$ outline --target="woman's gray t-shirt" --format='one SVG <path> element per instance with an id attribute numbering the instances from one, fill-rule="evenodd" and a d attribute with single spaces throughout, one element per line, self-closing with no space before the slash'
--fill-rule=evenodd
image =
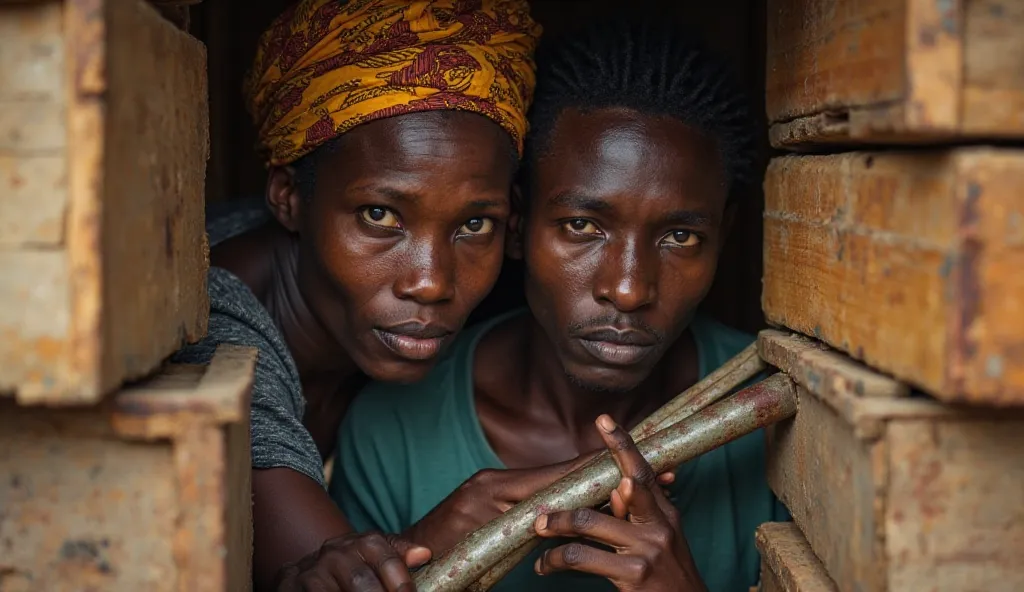
<path id="1" fill-rule="evenodd" d="M 322 461 L 311 435 L 302 423 L 305 401 L 296 364 L 283 338 L 268 312 L 251 291 L 240 279 L 225 269 L 211 267 L 208 274 L 210 309 L 209 331 L 206 337 L 199 342 L 185 347 L 173 356 L 173 362 L 208 364 L 218 344 L 231 344 L 257 348 L 259 352 L 252 390 L 251 415 L 251 455 L 253 469 L 285 467 L 298 471 L 325 487 Z M 245 199 L 213 204 L 207 209 L 207 231 L 211 247 L 219 243 L 269 222 L 272 218 L 263 201 Z"/>

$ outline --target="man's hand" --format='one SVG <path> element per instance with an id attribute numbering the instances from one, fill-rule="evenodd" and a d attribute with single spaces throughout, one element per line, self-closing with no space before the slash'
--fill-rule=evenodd
<path id="1" fill-rule="evenodd" d="M 460 542 L 469 534 L 531 496 L 593 459 L 600 451 L 595 451 L 561 463 L 530 469 L 482 470 L 466 481 L 422 519 L 403 533 L 406 539 L 429 548 L 434 556 L 438 556 Z M 667 484 L 674 480 L 674 473 L 658 475 L 658 483 Z"/>
<path id="2" fill-rule="evenodd" d="M 394 536 L 387 536 L 377 533 L 353 533 L 327 541 L 318 551 L 282 568 L 277 589 L 281 592 L 405 592 L 415 589 L 409 569 L 426 563 L 431 555 L 429 550 Z"/>
<path id="3" fill-rule="evenodd" d="M 653 470 L 639 452 L 630 436 L 606 414 L 596 420 L 601 435 L 616 461 L 623 477 L 617 489 L 611 493 L 611 516 L 591 509 L 582 509 L 539 516 L 534 524 L 538 536 L 548 538 L 579 537 L 610 547 L 609 552 L 577 541 L 548 550 L 536 561 L 535 570 L 541 575 L 568 570 L 590 573 L 607 578 L 622 592 L 685 591 L 705 591 L 680 527 L 678 512 L 669 502 L 658 485 Z"/>

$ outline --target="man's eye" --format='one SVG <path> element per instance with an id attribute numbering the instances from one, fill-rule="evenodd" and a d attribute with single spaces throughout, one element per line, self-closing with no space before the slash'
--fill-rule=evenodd
<path id="1" fill-rule="evenodd" d="M 364 221 L 372 225 L 388 228 L 401 228 L 401 225 L 396 214 L 387 208 L 377 206 L 365 207 L 359 212 Z"/>
<path id="2" fill-rule="evenodd" d="M 564 224 L 566 229 L 572 232 L 580 234 L 598 234 L 600 231 L 595 224 L 585 219 L 573 219 Z"/>
<path id="3" fill-rule="evenodd" d="M 477 235 L 484 235 L 492 232 L 494 228 L 494 222 L 488 218 L 473 218 L 466 222 L 460 229 L 460 234 Z"/>
<path id="4" fill-rule="evenodd" d="M 692 247 L 700 244 L 701 240 L 697 235 L 691 232 L 683 230 L 676 230 L 666 235 L 664 242 L 673 246 Z"/>

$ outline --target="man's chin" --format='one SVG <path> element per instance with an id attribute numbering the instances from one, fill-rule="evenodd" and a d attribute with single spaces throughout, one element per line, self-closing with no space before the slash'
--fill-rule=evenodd
<path id="1" fill-rule="evenodd" d="M 623 372 L 606 372 L 582 373 L 567 372 L 566 374 L 571 384 L 584 391 L 596 394 L 615 394 L 626 393 L 635 389 L 642 383 L 644 376 L 638 377 L 631 373 L 627 374 Z"/>

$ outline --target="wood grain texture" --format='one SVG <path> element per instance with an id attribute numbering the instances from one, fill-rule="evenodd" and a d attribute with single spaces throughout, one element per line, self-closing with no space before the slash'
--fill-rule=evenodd
<path id="1" fill-rule="evenodd" d="M 202 412 L 210 382 L 203 378 L 213 370 L 200 366 L 170 366 L 145 383 L 133 386 L 123 400 L 119 393 L 98 406 L 85 409 L 46 409 L 16 406 L 12 401 L 0 401 L 0 506 L 0 591 L 149 590 L 160 592 L 247 590 L 251 579 L 251 519 L 248 505 L 237 503 L 250 472 L 247 413 L 228 423 Z M 213 363 L 226 356 L 247 363 L 233 364 L 234 407 L 248 407 L 256 350 L 224 346 L 216 352 Z M 162 437 L 132 429 L 140 423 L 175 427 Z M 210 398 L 223 399 L 223 393 L 213 392 Z M 130 416 L 142 423 L 123 421 Z M 220 408 L 215 402 L 206 409 Z"/>
<path id="2" fill-rule="evenodd" d="M 1016 590 L 1024 588 L 1024 566 L 1019 563 L 1019 551 L 1024 543 L 1024 465 L 1017 459 L 1024 443 L 1024 412 L 974 408 L 957 408 L 922 399 L 863 397 L 841 389 L 810 388 L 796 378 L 809 375 L 804 362 L 788 356 L 774 356 L 782 371 L 792 374 L 799 387 L 799 410 L 794 419 L 768 429 L 768 480 L 834 581 L 844 590 L 876 591 L 917 590 L 951 591 Z M 778 337 L 763 333 L 760 342 Z"/>
<path id="3" fill-rule="evenodd" d="M 909 396 L 909 388 L 904 384 L 865 368 L 845 355 L 832 351 L 822 343 L 802 335 L 773 330 L 764 330 L 759 334 L 758 351 L 761 358 L 773 366 L 789 368 L 794 380 L 827 396 L 834 392 L 861 397 L 895 398 Z"/>
<path id="4" fill-rule="evenodd" d="M 1024 69 L 1024 4 L 1013 0 L 770 0 L 768 6 L 767 75 L 766 104 L 773 146 L 797 149 L 832 143 L 927 142 L 960 138 L 1024 138 L 1024 83 L 1020 74 Z"/>
<path id="5" fill-rule="evenodd" d="M 756 530 L 755 541 L 762 558 L 760 592 L 838 592 L 839 589 L 829 576 L 821 562 L 814 554 L 809 544 L 797 526 L 791 522 L 783 523 L 764 523 Z"/>
<path id="6" fill-rule="evenodd" d="M 152 6 L 140 0 L 53 0 L 0 6 L 0 183 L 7 195 L 0 202 L 0 341 L 0 392 L 14 393 L 22 404 L 92 404 L 124 382 L 147 375 L 185 341 L 195 341 L 205 333 L 208 311 L 205 276 L 208 265 L 203 198 L 209 132 L 204 45 L 162 18 Z"/>
<path id="7" fill-rule="evenodd" d="M 1010 406 L 1024 405 L 1024 277 L 1017 270 L 1024 269 L 1024 203 L 1018 188 L 1024 185 L 1024 150 L 966 148 L 918 152 L 851 153 L 829 156 L 788 156 L 773 160 L 766 175 L 765 270 L 762 304 L 768 321 L 814 337 L 945 401 Z"/>

